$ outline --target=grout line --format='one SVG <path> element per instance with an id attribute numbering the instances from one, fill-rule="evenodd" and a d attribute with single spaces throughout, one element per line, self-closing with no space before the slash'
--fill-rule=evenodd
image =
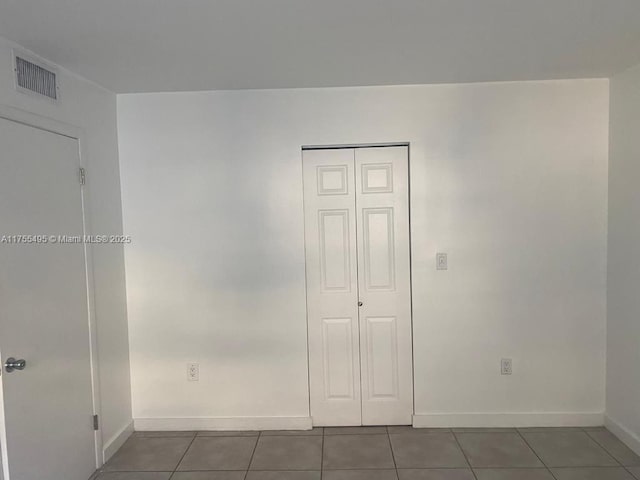
<path id="1" fill-rule="evenodd" d="M 247 477 L 252 464 L 255 453 L 257 449 L 258 442 L 262 435 L 262 431 L 259 431 L 256 440 L 249 463 L 247 467 L 247 469 L 245 473 L 244 480 L 246 480 Z"/>
<path id="2" fill-rule="evenodd" d="M 326 431 L 325 427 L 322 427 L 322 433 L 321 452 L 321 459 L 320 472 L 321 476 L 320 479 L 322 480 L 323 476 L 324 454 L 324 449 L 325 431 Z"/>
<path id="3" fill-rule="evenodd" d="M 396 479 L 399 479 L 399 474 L 394 452 L 389 433 L 388 426 L 384 426 L 387 433 L 387 437 L 391 452 L 393 461 L 394 463 L 394 467 L 396 475 Z"/>
<path id="4" fill-rule="evenodd" d="M 179 466 L 187 454 L 189 450 L 194 442 L 196 438 L 196 434 L 194 432 L 194 435 L 189 444 L 187 448 L 177 463 L 170 476 L 169 475 L 169 480 L 171 480 L 174 476 Z"/>
<path id="5" fill-rule="evenodd" d="M 534 454 L 542 464 L 547 470 L 552 477 L 557 480 L 557 478 L 550 468 L 542 459 L 533 448 L 526 439 L 519 428 L 516 428 L 516 432 L 521 438 L 527 446 Z"/>
<path id="6" fill-rule="evenodd" d="M 474 480 L 478 480 L 475 472 L 471 465 L 466 453 L 465 452 L 457 437 L 456 433 L 451 428 L 451 433 L 458 447 L 462 453 L 469 468 L 472 473 Z"/>
<path id="7" fill-rule="evenodd" d="M 631 476 L 631 477 L 635 479 L 640 477 L 636 477 L 636 475 L 629 469 L 634 467 L 625 467 L 627 466 L 623 467 Z"/>
<path id="8" fill-rule="evenodd" d="M 585 431 L 586 435 L 594 442 L 599 446 L 611 457 L 618 463 L 618 465 L 626 469 L 626 468 L 610 451 L 587 431 Z M 608 432 L 612 435 L 618 440 L 620 440 L 610 432 Z"/>

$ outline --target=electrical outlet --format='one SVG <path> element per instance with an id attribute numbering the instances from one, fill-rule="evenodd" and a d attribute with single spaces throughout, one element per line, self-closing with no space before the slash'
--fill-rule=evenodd
<path id="1" fill-rule="evenodd" d="M 187 380 L 190 381 L 199 381 L 199 364 L 197 363 L 188 363 L 187 366 Z"/>
<path id="2" fill-rule="evenodd" d="M 439 270 L 447 270 L 448 268 L 448 264 L 447 253 L 436 253 L 436 269 Z"/>
<path id="3" fill-rule="evenodd" d="M 501 374 L 504 375 L 512 375 L 512 359 L 510 358 L 503 358 L 501 361 Z"/>

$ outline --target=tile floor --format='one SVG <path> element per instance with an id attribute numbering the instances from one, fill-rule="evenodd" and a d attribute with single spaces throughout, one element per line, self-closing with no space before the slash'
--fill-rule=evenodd
<path id="1" fill-rule="evenodd" d="M 375 427 L 317 428 L 309 431 L 221 432 L 136 432 L 96 476 L 97 480 L 518 480 L 640 480 L 640 458 L 605 428 L 457 429 L 418 429 L 391 426 Z"/>

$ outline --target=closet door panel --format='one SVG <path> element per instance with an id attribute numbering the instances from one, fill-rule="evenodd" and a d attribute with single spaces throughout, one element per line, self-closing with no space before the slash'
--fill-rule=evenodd
<path id="1" fill-rule="evenodd" d="M 310 399 L 313 424 L 317 426 L 330 425 L 361 425 L 360 351 L 359 342 L 356 231 L 354 149 L 349 149 L 303 150 L 304 204 L 309 355 Z"/>
<path id="2" fill-rule="evenodd" d="M 359 301 L 363 304 L 359 308 L 359 322 L 361 358 L 362 424 L 367 425 L 412 424 L 413 398 L 409 237 L 408 147 L 361 148 L 355 150 L 357 246 L 358 255 Z"/>

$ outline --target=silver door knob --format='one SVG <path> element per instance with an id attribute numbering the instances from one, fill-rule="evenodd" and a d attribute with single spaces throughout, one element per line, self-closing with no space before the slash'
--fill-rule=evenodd
<path id="1" fill-rule="evenodd" d="M 15 358 L 11 357 L 6 360 L 6 361 L 4 365 L 6 372 L 9 373 L 13 372 L 15 370 L 19 370 L 19 371 L 23 370 L 26 366 L 26 362 L 24 359 L 16 360 Z"/>

